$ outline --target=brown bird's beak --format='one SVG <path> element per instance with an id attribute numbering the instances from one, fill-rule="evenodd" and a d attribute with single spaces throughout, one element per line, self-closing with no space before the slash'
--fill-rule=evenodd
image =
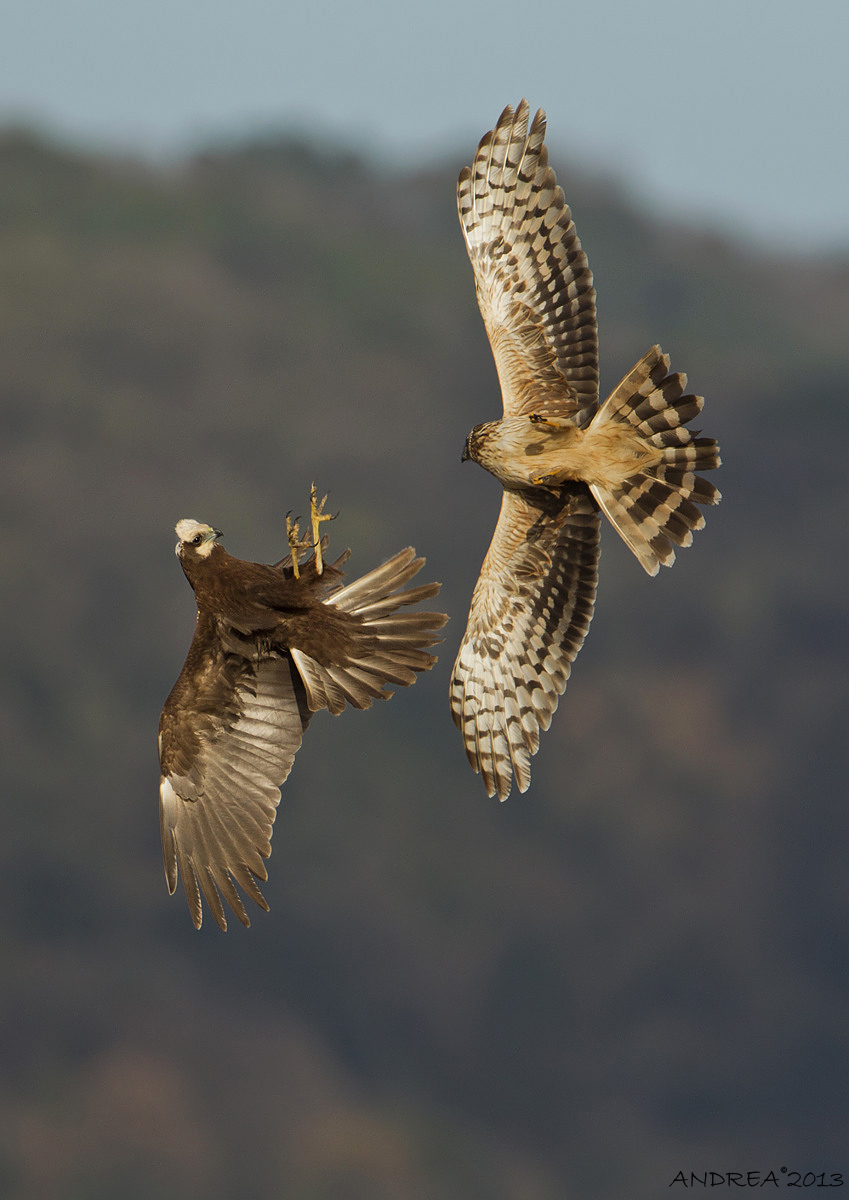
<path id="1" fill-rule="evenodd" d="M 464 446 L 463 452 L 461 458 L 461 463 L 470 460 L 468 440 Z"/>

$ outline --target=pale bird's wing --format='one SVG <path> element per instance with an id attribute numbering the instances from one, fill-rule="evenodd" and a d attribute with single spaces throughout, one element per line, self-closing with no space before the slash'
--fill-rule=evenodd
<path id="1" fill-rule="evenodd" d="M 515 111 L 507 106 L 493 131 L 483 137 L 471 168 L 464 168 L 458 182 L 458 212 L 475 278 L 478 301 L 498 371 L 505 415 L 538 414 L 570 417 L 583 427 L 591 418 L 599 400 L 596 307 L 591 271 L 544 146 L 545 114 L 539 109 L 528 132 L 528 104 L 523 99 Z"/>
<path id="2" fill-rule="evenodd" d="M 202 893 L 221 929 L 227 926 L 221 895 L 244 925 L 251 924 L 233 881 L 264 910 L 269 908 L 256 882 L 268 879 L 263 860 L 270 855 L 270 842 L 281 786 L 288 774 L 310 718 L 302 682 L 287 655 L 247 658 L 241 653 L 228 653 L 200 622 L 186 665 L 164 708 L 160 724 L 160 816 L 163 852 L 169 892 L 175 892 L 179 869 L 195 927 L 202 925 Z M 204 639 L 203 656 L 192 654 L 200 635 Z"/>
<path id="3" fill-rule="evenodd" d="M 514 774 L 520 791 L 526 791 L 530 782 L 530 758 L 539 748 L 539 729 L 547 729 L 590 625 L 596 595 L 600 516 L 584 485 L 567 485 L 554 495 L 542 490 L 504 492 L 500 516 L 473 595 L 467 627 L 452 673 L 450 700 L 453 719 L 461 731 L 472 769 L 482 774 L 488 794 L 507 799 Z"/>

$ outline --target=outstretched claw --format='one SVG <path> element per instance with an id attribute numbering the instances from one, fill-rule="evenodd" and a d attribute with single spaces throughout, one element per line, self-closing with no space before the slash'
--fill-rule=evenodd
<path id="1" fill-rule="evenodd" d="M 320 526 L 321 522 L 334 519 L 336 514 L 327 514 L 322 511 L 328 497 L 326 493 L 319 503 L 317 499 L 316 484 L 312 482 L 310 492 L 311 518 L 313 543 L 315 558 L 316 574 L 322 574 L 324 567 L 321 548 Z"/>
<path id="2" fill-rule="evenodd" d="M 300 539 L 299 523 L 291 521 L 291 515 L 289 512 L 286 516 L 286 533 L 291 555 L 293 570 L 295 579 L 300 578 L 299 567 L 299 555 L 301 551 L 309 550 L 311 544 L 309 538 Z"/>

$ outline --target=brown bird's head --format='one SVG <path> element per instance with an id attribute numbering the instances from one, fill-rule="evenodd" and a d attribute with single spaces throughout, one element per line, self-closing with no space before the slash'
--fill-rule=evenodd
<path id="1" fill-rule="evenodd" d="M 175 552 L 182 562 L 204 560 L 209 556 L 218 540 L 222 535 L 220 531 L 207 524 L 203 524 L 191 519 L 182 519 L 176 524 L 175 529 L 179 539 L 175 548 Z"/>

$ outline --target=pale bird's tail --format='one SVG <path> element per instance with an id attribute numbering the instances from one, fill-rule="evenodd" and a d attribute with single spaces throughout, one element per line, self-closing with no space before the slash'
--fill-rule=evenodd
<path id="1" fill-rule="evenodd" d="M 439 641 L 438 632 L 448 619 L 445 614 L 434 612 L 401 612 L 397 611 L 434 596 L 441 590 L 437 581 L 401 590 L 422 568 L 426 559 L 416 557 L 413 548 L 407 548 L 357 580 L 326 595 L 323 603 L 359 619 L 348 631 L 346 662 L 324 665 L 293 647 L 290 652 L 306 687 L 308 705 L 312 712 L 325 707 L 333 714 L 341 713 L 347 703 L 359 708 L 369 708 L 374 699 L 388 699 L 392 694 L 386 685 L 407 686 L 415 682 L 417 672 L 430 669 L 438 659 L 425 649 Z"/>
<path id="2" fill-rule="evenodd" d="M 649 574 L 655 576 L 660 565 L 671 566 L 675 558 L 675 548 L 691 545 L 693 532 L 704 527 L 705 520 L 697 505 L 715 505 L 721 498 L 716 487 L 695 473 L 720 466 L 719 447 L 713 439 L 698 437 L 684 426 L 703 409 L 703 397 L 683 393 L 688 379 L 683 373 L 668 374 L 670 359 L 655 345 L 620 382 L 595 415 L 589 429 L 596 430 L 606 424 L 626 424 L 641 437 L 648 451 L 655 450 L 659 460 L 614 485 L 591 484 L 592 493 L 609 520 Z"/>

